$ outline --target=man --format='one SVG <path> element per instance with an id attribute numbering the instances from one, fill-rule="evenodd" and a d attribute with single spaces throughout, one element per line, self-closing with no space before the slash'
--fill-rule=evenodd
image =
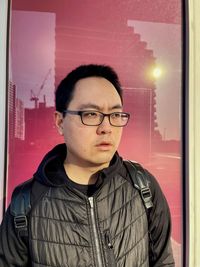
<path id="1" fill-rule="evenodd" d="M 128 122 L 129 114 L 123 111 L 122 92 L 117 75 L 112 68 L 102 65 L 83 65 L 72 71 L 59 85 L 56 92 L 56 102 L 55 123 L 60 134 L 64 136 L 65 144 L 58 145 L 45 156 L 31 182 L 31 199 L 32 207 L 28 217 L 28 237 L 15 230 L 13 215 L 9 206 L 1 226 L 0 255 L 0 266 L 17 267 L 32 266 L 36 267 L 43 266 L 89 267 L 122 266 L 130 267 L 165 266 L 174 266 L 174 262 L 171 249 L 170 238 L 170 230 L 171 226 L 169 209 L 166 201 L 155 179 L 147 172 L 150 183 L 153 205 L 147 212 L 138 191 L 130 182 L 128 172 L 122 159 L 117 152 L 123 128 Z M 44 194 L 37 193 L 45 188 Z"/>

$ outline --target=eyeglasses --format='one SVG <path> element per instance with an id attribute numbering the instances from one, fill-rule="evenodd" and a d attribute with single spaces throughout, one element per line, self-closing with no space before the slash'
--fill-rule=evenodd
<path id="1" fill-rule="evenodd" d="M 109 118 L 109 121 L 112 126 L 118 127 L 122 127 L 126 126 L 129 120 L 130 116 L 130 114 L 129 113 L 121 112 L 115 112 L 108 114 L 103 113 L 98 111 L 89 110 L 85 111 L 78 111 L 66 110 L 62 112 L 64 115 L 68 113 L 69 114 L 75 115 L 79 115 L 83 124 L 89 126 L 97 126 L 101 124 L 106 116 Z"/>

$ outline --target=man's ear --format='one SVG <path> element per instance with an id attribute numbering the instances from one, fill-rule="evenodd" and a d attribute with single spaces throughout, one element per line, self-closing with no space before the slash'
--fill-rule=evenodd
<path id="1" fill-rule="evenodd" d="M 63 121 L 64 117 L 63 119 L 63 114 L 57 111 L 55 111 L 54 116 L 55 124 L 60 135 L 63 135 Z"/>

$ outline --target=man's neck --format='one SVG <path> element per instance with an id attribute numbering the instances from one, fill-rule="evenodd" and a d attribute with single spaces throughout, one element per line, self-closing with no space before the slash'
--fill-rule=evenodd
<path id="1" fill-rule="evenodd" d="M 97 180 L 98 176 L 97 173 L 102 169 L 108 167 L 109 164 L 107 164 L 99 166 L 88 166 L 88 167 L 76 165 L 72 163 L 70 163 L 66 160 L 64 163 L 64 167 L 67 175 L 70 179 L 76 183 L 81 184 L 94 184 Z"/>

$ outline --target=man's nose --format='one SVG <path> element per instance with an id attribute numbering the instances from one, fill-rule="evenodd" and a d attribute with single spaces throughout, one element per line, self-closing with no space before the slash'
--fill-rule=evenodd
<path id="1" fill-rule="evenodd" d="M 102 134 L 102 133 L 104 134 L 112 132 L 112 125 L 111 125 L 109 120 L 109 116 L 104 116 L 102 123 L 98 126 L 97 131 L 98 134 Z"/>

